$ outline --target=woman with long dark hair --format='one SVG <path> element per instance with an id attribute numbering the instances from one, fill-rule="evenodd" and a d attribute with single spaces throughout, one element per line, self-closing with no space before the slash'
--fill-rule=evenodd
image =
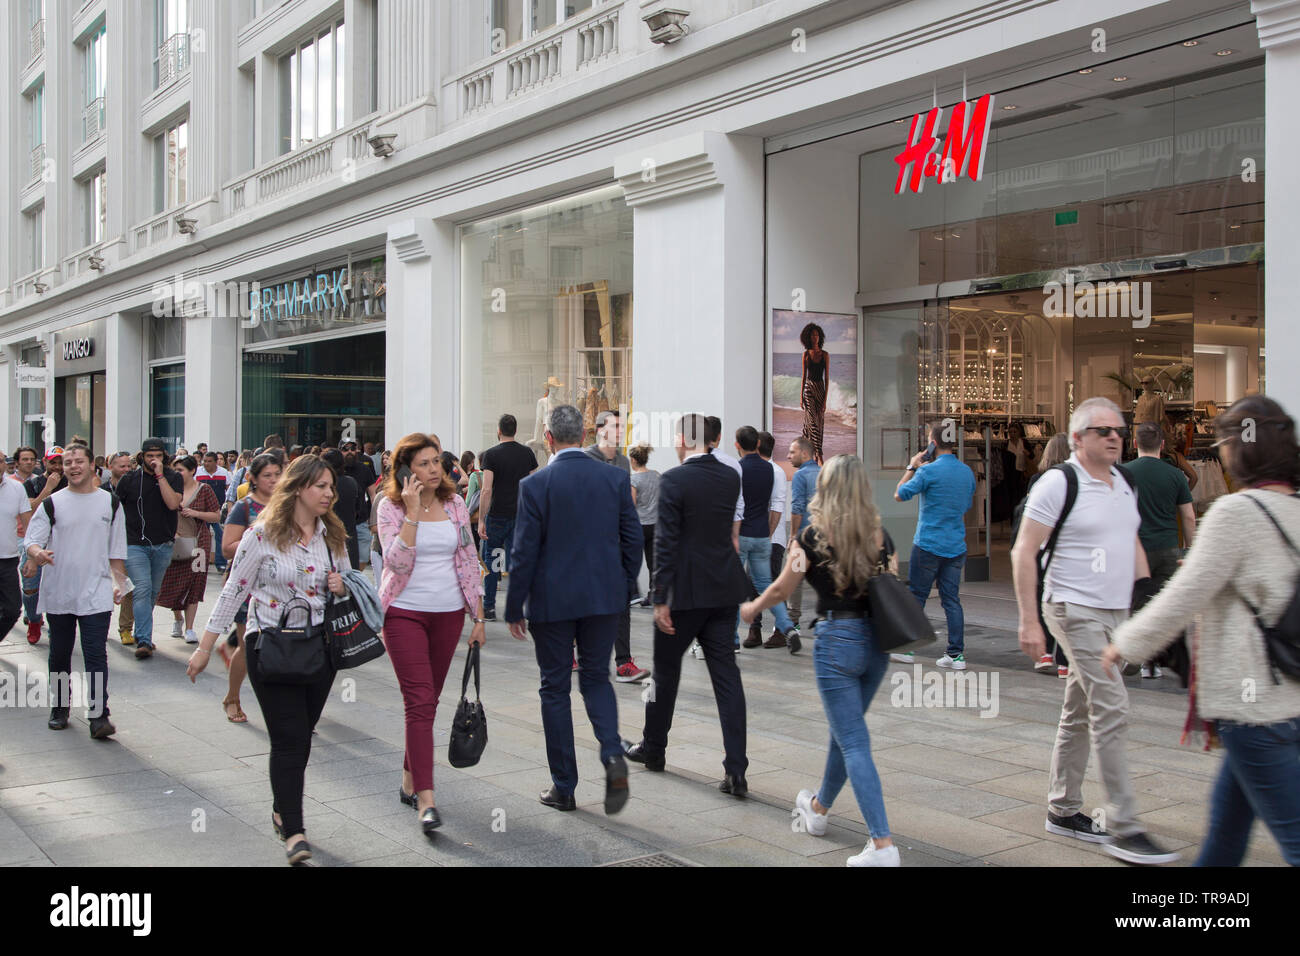
<path id="1" fill-rule="evenodd" d="M 814 836 L 825 835 L 829 810 L 847 779 L 851 784 L 871 839 L 860 853 L 845 861 L 851 867 L 899 867 L 899 853 L 891 838 L 879 775 L 872 758 L 865 714 L 888 668 L 888 655 L 876 646 L 867 604 L 867 589 L 883 554 L 892 556 L 893 550 L 872 497 L 866 466 L 856 455 L 836 455 L 821 469 L 809 510 L 809 523 L 791 544 L 782 573 L 758 599 L 741 604 L 740 619 L 751 623 L 759 612 L 783 602 L 807 578 L 817 595 L 817 614 L 822 619 L 815 629 L 814 664 L 817 685 L 830 728 L 829 750 L 819 793 L 804 789 L 797 796 L 793 815 L 802 821 L 804 831 Z"/>
<path id="2" fill-rule="evenodd" d="M 800 333 L 800 341 L 804 348 L 801 379 L 800 402 L 803 413 L 803 436 L 813 444 L 817 465 L 823 464 L 823 446 L 825 415 L 829 385 L 829 358 L 824 349 L 825 331 L 817 323 L 808 323 Z"/>
<path id="3" fill-rule="evenodd" d="M 1217 498 L 1198 524 L 1191 547 L 1176 573 L 1144 608 L 1117 629 L 1102 659 L 1109 674 L 1118 660 L 1149 662 L 1200 617 L 1191 642 L 1188 731 L 1205 733 L 1207 750 L 1217 734 L 1226 751 L 1211 798 L 1210 817 L 1196 866 L 1236 866 L 1242 863 L 1256 816 L 1264 820 L 1289 865 L 1300 866 L 1300 681 L 1273 664 L 1262 627 L 1275 626 L 1295 597 L 1300 557 L 1300 453 L 1295 422 L 1278 403 L 1260 394 L 1242 398 L 1214 420 L 1220 457 L 1241 492 Z"/>
<path id="4" fill-rule="evenodd" d="M 384 613 L 384 639 L 405 703 L 405 751 L 400 801 L 417 808 L 423 832 L 432 833 L 442 822 L 435 804 L 433 774 L 434 752 L 433 727 L 438 701 L 468 613 L 474 623 L 467 640 L 471 646 L 486 642 L 481 604 L 482 586 L 467 510 L 446 467 L 446 456 L 436 435 L 415 433 L 403 437 L 394 449 L 390 471 L 378 509 L 378 525 L 384 556 L 379 594 Z M 399 482 L 398 475 L 406 468 L 411 473 Z"/>
<path id="5" fill-rule="evenodd" d="M 266 722 L 270 742 L 269 771 L 273 796 L 272 821 L 276 834 L 286 841 L 286 860 L 293 866 L 312 857 L 304 834 L 302 802 L 305 771 L 311 748 L 311 736 L 330 693 L 336 672 L 327 657 L 323 670 L 300 684 L 265 680 L 259 668 L 259 636 L 263 630 L 278 628 L 285 606 L 291 604 L 286 625 L 295 627 L 307 625 L 323 634 L 327 592 L 342 596 L 346 591 L 341 571 L 349 570 L 345 529 L 332 508 L 335 492 L 335 471 L 316 455 L 301 455 L 290 464 L 266 508 L 239 544 L 228 579 L 186 672 L 192 681 L 202 672 L 219 637 L 229 628 L 246 598 L 249 603 L 246 651 L 250 679 Z"/>

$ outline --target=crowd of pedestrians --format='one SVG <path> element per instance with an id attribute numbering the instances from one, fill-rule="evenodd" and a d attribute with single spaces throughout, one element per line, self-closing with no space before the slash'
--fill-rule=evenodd
<path id="1" fill-rule="evenodd" d="M 803 584 L 815 595 L 813 674 L 830 732 L 821 781 L 795 794 L 792 810 L 800 831 L 818 838 L 845 783 L 850 785 L 871 839 L 849 866 L 898 866 L 866 715 L 890 667 L 871 608 L 879 575 L 899 573 L 899 553 L 883 525 L 863 460 L 849 454 L 827 458 L 803 435 L 783 449 L 789 480 L 770 433 L 742 424 L 724 449 L 721 420 L 685 413 L 673 425 L 674 468 L 653 470 L 648 444 L 624 449 L 622 416 L 612 409 L 595 417 L 595 443 L 576 406 L 551 407 L 537 448 L 518 442 L 516 418 L 502 414 L 492 448 L 456 454 L 432 434 L 407 434 L 390 452 L 371 442 L 304 447 L 270 434 L 258 449 L 171 456 L 160 439 L 96 461 L 85 444 L 16 449 L 13 474 L 0 479 L 0 635 L 24 618 L 33 645 L 48 623 L 52 730 L 68 727 L 71 656 L 78 636 L 89 685 L 90 736 L 110 737 L 107 640 L 114 605 L 119 605 L 118 634 L 142 662 L 154 653 L 154 605 L 173 611 L 173 636 L 195 646 L 187 670 L 193 681 L 219 652 L 228 670 L 224 716 L 245 723 L 239 690 L 249 677 L 271 740 L 272 824 L 292 865 L 310 859 L 301 806 L 312 737 L 337 675 L 331 658 L 288 681 L 269 663 L 285 634 L 324 635 L 333 595 L 371 604 L 404 704 L 405 744 L 398 796 L 426 834 L 439 829 L 433 730 L 439 699 L 462 637 L 471 648 L 484 644 L 504 582 L 503 618 L 512 638 L 533 641 L 550 786 L 538 798 L 548 808 L 574 810 L 580 773 L 571 702 L 573 672 L 598 746 L 608 815 L 620 812 L 630 793 L 628 760 L 664 772 L 685 657 L 703 660 L 713 690 L 724 747 L 720 792 L 746 797 L 748 712 L 738 656 L 744 650 L 802 650 Z M 1063 698 L 1044 795 L 1046 831 L 1091 843 L 1129 864 L 1177 860 L 1142 824 L 1128 762 L 1129 698 L 1123 675 L 1160 676 L 1162 663 L 1189 686 L 1188 737 L 1225 747 L 1198 865 L 1240 864 L 1256 817 L 1264 821 L 1290 864 L 1300 864 L 1300 678 L 1269 642 L 1282 641 L 1300 559 L 1300 454 L 1294 420 L 1265 396 L 1249 396 L 1215 420 L 1223 464 L 1241 492 L 1216 500 L 1198 525 L 1184 471 L 1162 459 L 1165 435 L 1157 422 L 1139 421 L 1130 436 L 1136 459 L 1121 463 L 1131 432 L 1120 409 L 1105 398 L 1084 400 L 1038 458 L 1024 452 L 1029 479 L 1011 555 L 1021 648 L 1033 669 L 1063 678 Z M 975 475 L 957 456 L 952 422 L 934 422 L 893 490 L 896 502 L 920 501 L 905 575 L 913 611 L 937 587 L 946 630 L 940 668 L 967 668 L 961 586 Z M 640 732 L 623 738 L 612 682 L 645 684 Z M 653 669 L 642 669 L 631 655 L 633 609 L 653 608 Z M 201 636 L 194 623 L 212 568 L 222 577 L 221 593 Z M 1082 783 L 1094 755 L 1108 805 L 1088 813 Z"/>

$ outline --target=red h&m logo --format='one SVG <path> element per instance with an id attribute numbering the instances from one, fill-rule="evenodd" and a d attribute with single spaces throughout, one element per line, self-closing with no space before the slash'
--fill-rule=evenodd
<path id="1" fill-rule="evenodd" d="M 964 169 L 973 181 L 981 180 L 990 128 L 994 96 L 986 93 L 969 110 L 970 118 L 967 122 L 969 103 L 962 101 L 954 107 L 941 152 L 936 152 L 937 141 L 936 134 L 944 110 L 936 106 L 926 113 L 915 115 L 912 121 L 906 148 L 894 158 L 900 168 L 894 191 L 896 195 L 903 193 L 905 184 L 913 193 L 921 193 L 925 177 L 932 177 L 942 183 L 955 182 Z"/>

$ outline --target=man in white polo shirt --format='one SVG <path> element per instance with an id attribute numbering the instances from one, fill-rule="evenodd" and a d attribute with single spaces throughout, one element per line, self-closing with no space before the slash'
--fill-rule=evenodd
<path id="1" fill-rule="evenodd" d="M 1037 662 L 1044 653 L 1045 639 L 1036 609 L 1039 553 L 1060 525 L 1046 572 L 1041 606 L 1044 620 L 1069 659 L 1070 669 L 1049 774 L 1047 831 L 1105 845 L 1106 852 L 1129 863 L 1168 863 L 1178 858 L 1154 844 L 1136 818 L 1137 808 L 1126 759 L 1128 696 L 1121 675 L 1107 676 L 1100 661 L 1115 629 L 1127 618 L 1135 580 L 1150 577 L 1146 557 L 1137 537 L 1141 522 L 1136 495 L 1125 474 L 1116 468 L 1128 433 L 1118 406 L 1104 398 L 1091 398 L 1079 404 L 1071 418 L 1068 431 L 1074 454 L 1062 467 L 1045 472 L 1030 491 L 1012 560 L 1019 615 L 1020 648 Z M 1109 816 L 1101 827 L 1081 812 L 1083 783 L 1091 742 L 1095 742 L 1100 773 L 1110 801 Z"/>

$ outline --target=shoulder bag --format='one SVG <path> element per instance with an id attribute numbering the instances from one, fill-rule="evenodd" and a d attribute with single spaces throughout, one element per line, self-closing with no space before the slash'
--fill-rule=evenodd
<path id="1" fill-rule="evenodd" d="M 487 731 L 485 714 L 480 697 L 480 645 L 473 645 L 469 649 L 462 681 L 462 695 L 453 719 L 448 750 L 448 760 L 452 767 L 461 768 L 477 765 L 487 744 Z M 467 691 L 471 670 L 475 679 L 476 701 L 468 702 Z"/>
<path id="2" fill-rule="evenodd" d="M 277 627 L 261 629 L 256 646 L 260 679 L 267 683 L 301 685 L 314 683 L 325 674 L 329 666 L 324 637 L 325 627 L 311 624 L 311 608 L 304 598 L 297 597 L 282 606 Z M 290 610 L 299 604 L 307 615 L 307 623 L 301 626 L 288 626 L 287 621 Z"/>
<path id="3" fill-rule="evenodd" d="M 197 551 L 198 539 L 198 524 L 195 519 L 179 515 L 177 533 L 175 537 L 171 561 L 191 561 Z M 188 501 L 182 501 L 182 508 L 191 507 L 201 491 L 201 487 Z"/>
<path id="4" fill-rule="evenodd" d="M 867 597 L 872 623 L 872 632 L 876 651 L 889 653 L 903 653 L 912 652 L 934 641 L 936 634 L 922 607 L 906 585 L 887 568 L 893 550 L 888 544 L 880 550 L 875 574 L 869 580 Z"/>

